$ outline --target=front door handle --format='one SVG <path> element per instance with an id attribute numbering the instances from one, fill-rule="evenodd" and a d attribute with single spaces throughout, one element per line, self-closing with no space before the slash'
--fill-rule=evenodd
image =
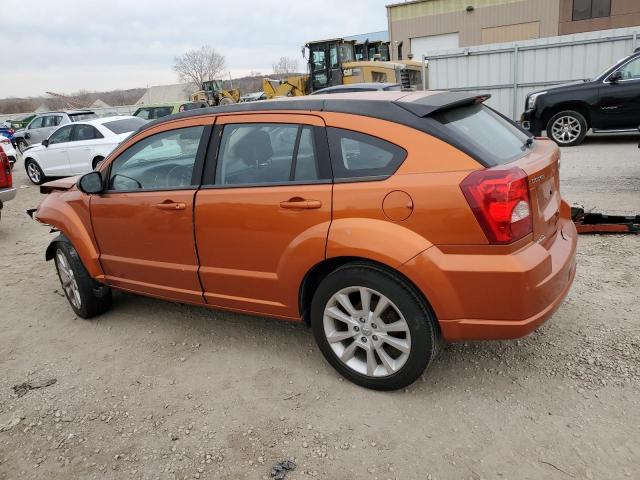
<path id="1" fill-rule="evenodd" d="M 322 202 L 318 200 L 309 200 L 301 198 L 296 197 L 291 199 L 287 201 L 280 202 L 280 207 L 284 209 L 318 209 L 322 207 Z"/>
<path id="2" fill-rule="evenodd" d="M 165 202 L 157 204 L 154 206 L 162 210 L 183 210 L 187 209 L 185 203 L 168 202 Z"/>

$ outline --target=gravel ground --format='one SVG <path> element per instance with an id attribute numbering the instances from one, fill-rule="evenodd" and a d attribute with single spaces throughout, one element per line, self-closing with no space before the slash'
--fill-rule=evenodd
<path id="1" fill-rule="evenodd" d="M 53 266 L 43 261 L 44 250 L 52 235 L 25 215 L 25 209 L 37 205 L 39 191 L 28 183 L 20 162 L 16 168 L 17 198 L 5 206 L 0 224 L 0 288 L 0 478 L 192 479 L 269 479 L 274 465 L 290 458 L 298 467 L 285 475 L 290 480 L 312 477 L 331 479 L 604 479 L 637 478 L 640 461 L 640 339 L 638 295 L 640 288 L 640 236 L 581 236 L 576 281 L 565 303 L 545 326 L 519 341 L 463 343 L 448 346 L 422 379 L 404 391 L 388 393 L 368 391 L 342 380 L 323 360 L 308 329 L 299 325 L 208 310 L 125 294 L 116 295 L 113 310 L 93 322 L 76 319 L 61 291 Z M 635 137 L 588 138 L 583 146 L 564 150 L 561 171 L 564 196 L 591 209 L 620 213 L 640 213 L 640 155 Z M 56 378 L 53 385 L 15 393 L 12 387 L 27 381 L 35 386 Z"/>

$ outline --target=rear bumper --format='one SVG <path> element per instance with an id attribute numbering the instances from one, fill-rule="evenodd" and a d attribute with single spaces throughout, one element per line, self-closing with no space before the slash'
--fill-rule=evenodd
<path id="1" fill-rule="evenodd" d="M 399 269 L 417 284 L 428 299 L 439 321 L 443 336 L 448 341 L 457 341 L 519 338 L 530 333 L 552 316 L 566 296 L 572 284 L 576 271 L 575 257 L 577 234 L 573 221 L 562 217 L 558 231 L 551 244 L 545 247 L 537 243 L 531 243 L 514 253 L 502 255 L 478 255 L 446 254 L 436 247 L 432 247 L 405 264 Z"/>
<path id="2" fill-rule="evenodd" d="M 16 189 L 14 188 L 7 188 L 3 189 L 0 189 L 0 205 L 5 202 L 14 199 L 16 195 Z"/>

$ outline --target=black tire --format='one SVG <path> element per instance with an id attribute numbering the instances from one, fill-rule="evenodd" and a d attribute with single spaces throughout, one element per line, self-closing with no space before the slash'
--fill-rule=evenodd
<path id="1" fill-rule="evenodd" d="M 16 148 L 21 152 L 19 153 L 23 153 L 24 151 L 28 146 L 27 142 L 23 139 L 21 138 L 16 141 Z"/>
<path id="2" fill-rule="evenodd" d="M 92 279 L 83 264 L 75 248 L 66 240 L 56 242 L 53 254 L 57 272 L 64 292 L 70 305 L 76 314 L 82 318 L 87 319 L 97 316 L 107 311 L 110 307 L 112 303 L 112 293 L 110 288 L 99 283 Z M 65 285 L 65 281 L 68 277 L 63 280 L 65 276 L 61 267 L 61 260 L 57 255 L 62 255 L 67 263 L 73 274 L 73 279 L 77 286 L 78 298 L 74 300 Z"/>
<path id="3" fill-rule="evenodd" d="M 589 128 L 588 124 L 584 116 L 579 112 L 571 110 L 565 110 L 557 113 L 552 116 L 547 123 L 546 130 L 547 136 L 559 145 L 565 147 L 578 145 L 582 143 L 586 135 Z M 566 131 L 562 132 L 563 124 L 567 127 Z"/>
<path id="4" fill-rule="evenodd" d="M 366 263 L 351 263 L 337 269 L 326 277 L 320 284 L 314 294 L 311 307 L 311 325 L 318 346 L 329 363 L 343 376 L 354 383 L 367 388 L 379 390 L 396 390 L 412 384 L 424 371 L 437 354 L 442 342 L 437 320 L 413 286 L 398 274 L 377 265 Z M 376 376 L 364 374 L 345 364 L 334 351 L 325 332 L 325 309 L 335 294 L 348 287 L 364 287 L 383 295 L 392 302 L 402 315 L 408 326 L 410 338 L 410 346 L 407 359 L 398 370 L 385 376 Z M 369 344 L 373 347 L 373 341 L 379 339 L 374 336 L 369 337 Z M 376 353 L 373 357 L 382 365 L 380 354 Z M 356 333 L 356 337 L 365 331 L 364 326 L 360 333 Z"/>
<path id="5" fill-rule="evenodd" d="M 45 182 L 46 182 L 47 178 L 41 168 L 36 161 L 30 158 L 27 158 L 24 164 L 27 175 L 31 182 L 36 185 L 40 185 Z"/>
<path id="6" fill-rule="evenodd" d="M 97 156 L 99 157 L 94 158 L 92 162 L 92 166 L 93 170 L 97 170 L 96 169 L 104 159 L 105 158 L 101 156 Z"/>

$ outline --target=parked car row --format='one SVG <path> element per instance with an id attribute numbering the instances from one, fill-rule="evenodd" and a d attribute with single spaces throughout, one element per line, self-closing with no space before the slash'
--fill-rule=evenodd
<path id="1" fill-rule="evenodd" d="M 123 140 L 147 122 L 141 118 L 130 116 L 117 116 L 81 121 L 61 126 L 40 143 L 26 148 L 23 152 L 24 164 L 28 176 L 32 183 L 39 185 L 49 177 L 56 177 L 83 174 L 96 168 L 102 160 L 108 156 Z"/>

